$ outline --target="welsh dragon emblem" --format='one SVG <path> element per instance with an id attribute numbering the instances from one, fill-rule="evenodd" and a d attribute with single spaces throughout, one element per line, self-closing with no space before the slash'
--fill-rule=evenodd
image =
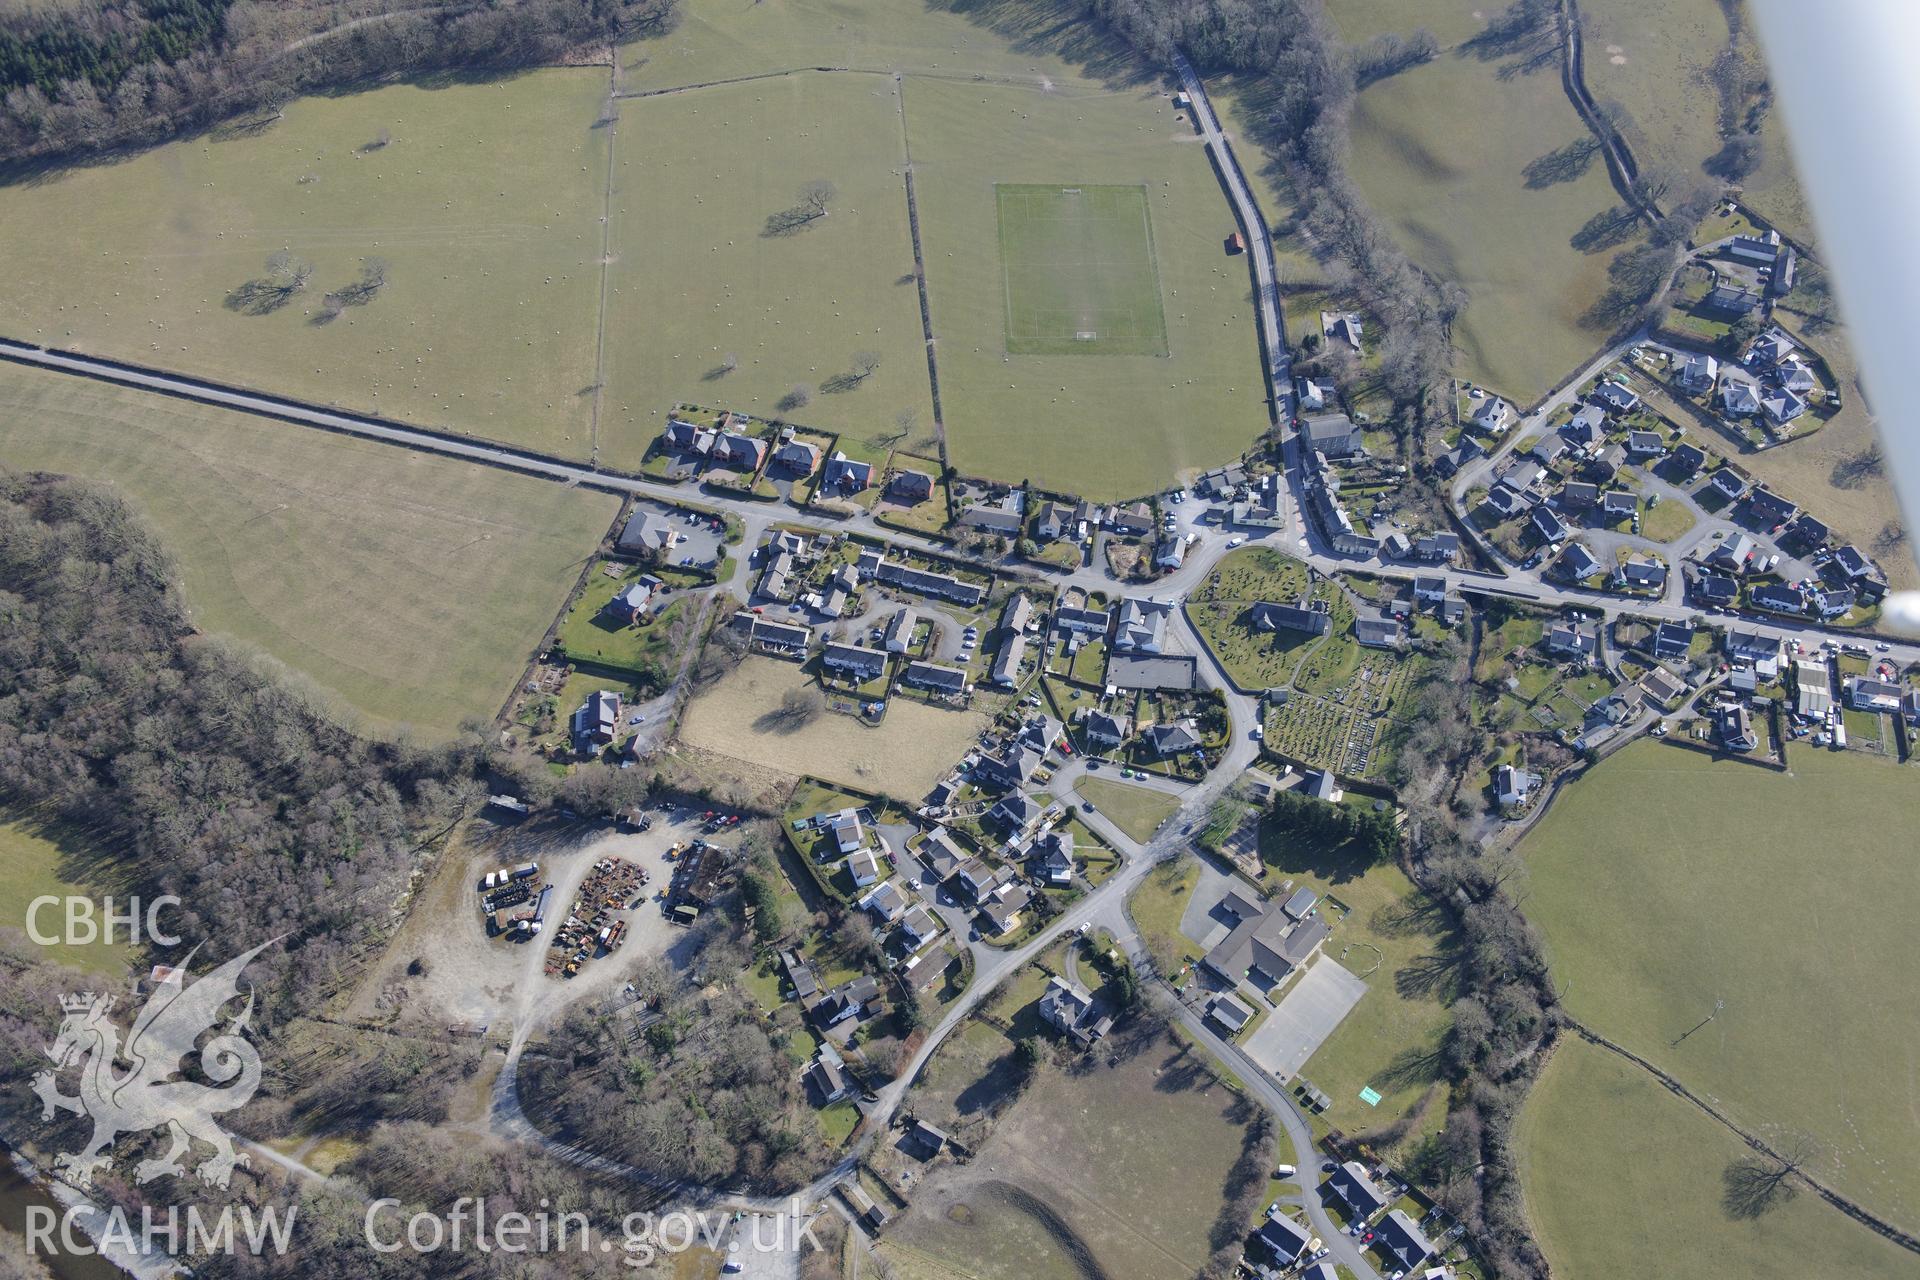
<path id="1" fill-rule="evenodd" d="M 43 1103 L 42 1119 L 52 1119 L 57 1108 L 92 1119 L 95 1129 L 83 1152 L 58 1154 L 53 1165 L 80 1187 L 89 1185 L 97 1169 L 112 1163 L 110 1148 L 120 1134 L 167 1128 L 172 1146 L 158 1158 L 139 1161 L 134 1170 L 137 1183 L 187 1172 L 181 1161 L 196 1138 L 216 1151 L 195 1169 L 202 1182 L 225 1189 L 236 1164 L 251 1164 L 212 1117 L 245 1105 L 260 1084 L 262 1060 L 243 1034 L 254 1003 L 250 990 L 245 1005 L 216 1036 L 196 1048 L 196 1041 L 219 1020 L 223 1007 L 239 996 L 239 974 L 269 942 L 231 960 L 189 985 L 184 976 L 193 952 L 162 981 L 135 1018 L 123 1048 L 119 1029 L 109 1017 L 114 999 L 91 992 L 60 997 L 65 1017 L 54 1044 L 46 1050 L 55 1068 L 36 1074 L 32 1087 Z M 75 1065 L 80 1067 L 78 1096 L 61 1094 L 57 1075 Z M 177 1078 L 183 1061 L 196 1054 L 201 1074 L 213 1084 Z"/>

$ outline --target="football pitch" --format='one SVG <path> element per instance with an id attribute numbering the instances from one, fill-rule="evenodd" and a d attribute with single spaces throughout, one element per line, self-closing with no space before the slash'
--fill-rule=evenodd
<path id="1" fill-rule="evenodd" d="M 1104 354 L 1168 355 L 1167 336 L 1144 187 L 1121 185 L 1064 186 L 1025 184 L 995 185 L 1005 293 L 1007 352 L 1018 355 Z"/>

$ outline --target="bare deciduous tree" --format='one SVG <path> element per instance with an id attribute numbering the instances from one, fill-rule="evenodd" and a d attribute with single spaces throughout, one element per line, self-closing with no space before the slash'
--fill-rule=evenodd
<path id="1" fill-rule="evenodd" d="M 298 293 L 305 289 L 315 271 L 313 265 L 288 251 L 282 250 L 269 255 L 265 261 L 264 275 L 239 285 L 227 296 L 226 305 L 231 309 L 254 315 L 264 315 L 284 307 Z"/>
<path id="2" fill-rule="evenodd" d="M 818 220 L 828 216 L 837 191 L 831 182 L 821 179 L 806 183 L 799 189 L 796 205 L 769 215 L 763 230 L 763 236 L 773 237 L 790 235 L 805 229 Z"/>
<path id="3" fill-rule="evenodd" d="M 1812 1154 L 1812 1145 L 1803 1139 L 1794 1142 L 1775 1159 L 1755 1154 L 1735 1160 L 1723 1171 L 1723 1207 L 1730 1217 L 1746 1219 L 1757 1218 L 1790 1201 L 1797 1192 L 1794 1181 Z"/>
<path id="4" fill-rule="evenodd" d="M 782 414 L 804 408 L 813 401 L 813 389 L 805 384 L 796 384 L 778 401 L 776 407 Z"/>

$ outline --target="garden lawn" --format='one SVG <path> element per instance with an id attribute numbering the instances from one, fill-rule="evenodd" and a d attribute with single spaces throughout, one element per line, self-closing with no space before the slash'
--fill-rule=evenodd
<path id="1" fill-rule="evenodd" d="M 1246 260 L 1223 252 L 1233 221 L 1201 145 L 1165 96 L 1149 89 L 1093 93 L 1068 85 L 1040 88 L 908 77 L 906 107 L 949 454 L 961 473 L 1036 484 L 1101 500 L 1136 496 L 1241 454 L 1268 425 Z M 1006 272 L 1001 253 L 996 187 L 1020 183 L 1065 186 L 1125 185 L 1145 189 L 1169 355 L 1008 354 Z"/>
<path id="2" fill-rule="evenodd" d="M 1158 826 L 1178 809 L 1181 800 L 1178 796 L 1157 790 L 1088 776 L 1081 779 L 1074 789 L 1116 826 L 1136 841 L 1144 843 L 1151 839 Z"/>
<path id="3" fill-rule="evenodd" d="M 856 440 L 886 432 L 904 409 L 930 423 L 931 401 L 903 178 L 904 141 L 897 85 L 879 77 L 810 74 L 622 102 L 608 308 L 603 446 L 613 465 L 635 468 L 676 402 L 686 401 L 768 417 L 779 415 Z M 837 190 L 826 215 L 789 234 L 766 235 L 769 216 L 797 207 L 802 186 L 823 179 Z M 847 384 L 861 351 L 881 357 L 871 376 Z M 802 384 L 811 390 L 811 404 L 781 408 L 783 399 Z"/>
<path id="4" fill-rule="evenodd" d="M 450 737 L 465 718 L 494 716 L 619 508 L 614 497 L 502 471 L 47 372 L 0 364 L 0 457 L 14 469 L 58 472 L 107 483 L 134 504 L 179 565 L 185 603 L 194 625 L 266 653 L 383 732 L 408 729 L 430 738 Z"/>
<path id="5" fill-rule="evenodd" d="M 1757 1218 L 1734 1218 L 1723 1201 L 1723 1175 L 1730 1165 L 1751 1153 L 1735 1136 L 1618 1056 L 1568 1034 L 1537 1081 L 1520 1113 L 1516 1145 L 1531 1224 L 1556 1276 L 1568 1280 L 1599 1280 L 1645 1272 L 1653 1259 L 1659 1274 L 1710 1280 L 1791 1280 L 1806 1273 L 1809 1258 L 1830 1274 L 1876 1280 L 1911 1275 L 1914 1259 L 1805 1191 Z"/>
<path id="6" fill-rule="evenodd" d="M 698 606 L 687 600 L 672 600 L 641 627 L 612 620 L 601 611 L 614 595 L 648 571 L 634 566 L 616 581 L 597 571 L 590 575 L 580 597 L 561 626 L 558 639 L 569 660 L 589 662 L 630 672 L 645 681 L 664 684 L 667 659 L 672 654 L 675 624 L 687 610 Z"/>
<path id="7" fill-rule="evenodd" d="M 412 84 L 293 101 L 280 121 L 256 136 L 202 135 L 123 158 L 0 187 L 0 225 L 8 229 L 0 285 L 0 332 L 14 338 L 106 355 L 581 459 L 588 458 L 608 133 L 593 127 L 606 96 L 605 70 L 581 68 L 529 72 L 498 82 Z M 263 274 L 265 258 L 285 249 L 315 267 L 308 287 L 268 315 L 228 306 L 230 292 Z M 390 281 L 369 304 L 349 308 L 331 323 L 317 324 L 323 294 L 353 282 L 370 256 L 387 261 Z"/>
<path id="8" fill-rule="evenodd" d="M 1589 328 L 1582 318 L 1606 288 L 1607 253 L 1582 254 L 1568 243 L 1586 221 L 1618 201 L 1597 155 L 1575 179 L 1529 188 L 1523 171 L 1529 162 L 1590 136 L 1561 90 L 1557 63 L 1503 80 L 1499 63 L 1449 51 L 1434 61 L 1374 84 L 1359 96 L 1353 117 L 1352 174 L 1372 207 L 1385 218 L 1415 261 L 1440 278 L 1464 285 L 1472 298 L 1452 334 L 1462 356 L 1461 373 L 1526 403 L 1538 397 L 1597 350 L 1608 326 Z"/>
<path id="9" fill-rule="evenodd" d="M 1912 834 L 1920 824 L 1920 786 L 1911 772 L 1869 755 L 1796 748 L 1786 776 L 1648 741 L 1632 745 L 1568 788 L 1520 848 L 1528 866 L 1527 913 L 1546 936 L 1554 977 L 1573 1015 L 1714 1098 L 1738 1123 L 1767 1135 L 1806 1134 L 1818 1144 L 1817 1172 L 1843 1192 L 1896 1221 L 1920 1220 L 1920 1167 L 1906 1157 L 1920 1138 L 1920 1108 L 1910 1066 L 1920 1055 L 1920 1022 L 1890 1014 L 1892 995 L 1920 983 L 1920 955 L 1907 940 L 1920 900 L 1912 865 Z M 1716 1000 L 1726 1004 L 1710 1024 L 1673 1043 L 1714 1011 Z"/>

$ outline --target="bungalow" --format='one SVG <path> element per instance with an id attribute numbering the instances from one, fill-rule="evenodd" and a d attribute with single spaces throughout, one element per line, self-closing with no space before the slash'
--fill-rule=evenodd
<path id="1" fill-rule="evenodd" d="M 1747 481 L 1730 466 L 1721 466 L 1710 478 L 1709 485 L 1713 490 L 1729 501 L 1737 501 L 1747 490 L 1748 486 Z"/>
<path id="2" fill-rule="evenodd" d="M 622 625 L 630 624 L 638 620 L 648 606 L 654 593 L 655 586 L 660 584 L 661 580 L 650 575 L 616 592 L 602 607 L 600 613 Z"/>
<path id="3" fill-rule="evenodd" d="M 846 866 L 854 887 L 863 888 L 877 882 L 880 877 L 880 865 L 877 855 L 871 850 L 862 849 L 849 856 L 846 861 Z"/>
<path id="4" fill-rule="evenodd" d="M 1731 376 L 1720 385 L 1721 408 L 1726 414 L 1736 417 L 1750 417 L 1760 411 L 1760 394 L 1757 385 L 1744 379 Z"/>
<path id="5" fill-rule="evenodd" d="M 869 462 L 851 459 L 841 451 L 836 451 L 827 462 L 821 477 L 822 490 L 838 493 L 861 493 L 872 484 L 873 465 Z"/>
<path id="6" fill-rule="evenodd" d="M 1502 484 L 1490 489 L 1482 508 L 1492 510 L 1498 520 L 1509 519 L 1528 509 L 1531 500 L 1530 495 Z"/>
<path id="7" fill-rule="evenodd" d="M 1901 708 L 1903 691 L 1900 685 L 1864 676 L 1850 676 L 1846 683 L 1847 706 L 1856 710 L 1879 713 L 1898 713 Z"/>
<path id="8" fill-rule="evenodd" d="M 1451 476 L 1467 463 L 1484 455 L 1484 451 L 1479 445 L 1476 439 L 1470 436 L 1463 436 L 1458 445 L 1437 457 L 1433 463 L 1442 476 Z"/>
<path id="9" fill-rule="evenodd" d="M 1664 622 L 1659 625 L 1651 639 L 1651 651 L 1656 660 L 1672 661 L 1684 658 L 1690 651 L 1694 635 L 1693 628 L 1685 624 L 1673 622 Z"/>
<path id="10" fill-rule="evenodd" d="M 1628 433 L 1626 447 L 1629 460 L 1637 462 L 1656 457 L 1665 452 L 1665 441 L 1659 433 L 1645 430 L 1633 430 Z"/>
<path id="11" fill-rule="evenodd" d="M 1634 493 L 1624 490 L 1608 490 L 1601 495 L 1600 507 L 1603 517 L 1614 520 L 1632 517 L 1638 510 L 1638 498 Z"/>
<path id="12" fill-rule="evenodd" d="M 910 952 L 918 950 L 938 935 L 942 927 L 938 919 L 925 905 L 916 903 L 903 914 L 899 920 L 896 945 L 904 944 L 904 949 Z"/>
<path id="13" fill-rule="evenodd" d="M 1334 1170 L 1324 1185 L 1326 1191 L 1337 1197 L 1347 1208 L 1353 1219 L 1369 1219 L 1390 1203 L 1389 1199 L 1371 1179 L 1362 1165 L 1356 1161 L 1348 1161 Z"/>
<path id="14" fill-rule="evenodd" d="M 1807 412 L 1807 401 L 1792 391 L 1782 387 L 1767 390 L 1760 397 L 1760 406 L 1768 419 L 1776 426 L 1783 426 Z"/>
<path id="15" fill-rule="evenodd" d="M 965 692 L 967 676 L 967 670 L 924 661 L 915 661 L 908 664 L 901 676 L 901 682 L 907 686 L 950 696 L 956 696 Z"/>
<path id="16" fill-rule="evenodd" d="M 1103 636 L 1112 620 L 1108 611 L 1057 605 L 1051 618 L 1057 630 L 1088 636 Z"/>
<path id="17" fill-rule="evenodd" d="M 1324 339 L 1330 342 L 1340 342 L 1358 353 L 1361 349 L 1364 326 L 1361 316 L 1357 313 L 1344 313 L 1324 311 L 1320 312 L 1321 333 Z"/>
<path id="18" fill-rule="evenodd" d="M 1529 455 L 1544 465 L 1550 465 L 1566 455 L 1573 446 L 1561 432 L 1555 431 L 1547 434 L 1535 441 L 1529 450 Z"/>
<path id="19" fill-rule="evenodd" d="M 880 996 L 880 983 L 871 974 L 863 974 L 829 992 L 812 1011 L 819 1022 L 826 1027 L 834 1026 L 850 1017 L 864 1016 L 868 1005 Z"/>
<path id="20" fill-rule="evenodd" d="M 821 1106 L 827 1106 L 848 1096 L 853 1091 L 839 1063 L 823 1056 L 816 1059 L 805 1075 L 806 1082 L 811 1086 Z"/>
<path id="21" fill-rule="evenodd" d="M 772 554 L 767 560 L 754 592 L 759 597 L 772 600 L 783 599 L 788 595 L 789 581 L 794 565 L 794 560 L 791 554 L 783 550 Z"/>
<path id="22" fill-rule="evenodd" d="M 1604 379 L 1596 385 L 1592 397 L 1611 411 L 1620 414 L 1631 414 L 1642 404 L 1639 396 L 1622 383 L 1609 379 Z"/>
<path id="23" fill-rule="evenodd" d="M 1301 434 L 1304 449 L 1309 452 L 1318 452 L 1330 459 L 1350 457 L 1362 451 L 1360 429 L 1344 414 L 1334 413 L 1319 415 L 1306 419 Z"/>
<path id="24" fill-rule="evenodd" d="M 887 491 L 888 498 L 895 501 L 912 503 L 926 500 L 932 496 L 934 480 L 930 474 L 916 470 L 897 470 L 888 482 Z"/>
<path id="25" fill-rule="evenodd" d="M 1458 553 L 1460 542 L 1458 534 L 1450 532 L 1438 532 L 1424 535 L 1414 541 L 1412 551 L 1415 558 L 1429 562 L 1441 563 L 1452 561 Z"/>
<path id="26" fill-rule="evenodd" d="M 1254 604 L 1249 610 L 1249 619 L 1255 631 L 1269 633 L 1282 630 L 1297 631 L 1310 636 L 1328 635 L 1331 630 L 1331 612 L 1324 602 L 1305 601 L 1300 606 L 1261 601 Z"/>
<path id="27" fill-rule="evenodd" d="M 945 827 L 935 826 L 926 835 L 916 852 L 916 856 L 935 881 L 944 881 L 951 877 L 967 859 L 968 855 L 954 840 Z"/>
<path id="28" fill-rule="evenodd" d="M 1073 857 L 1075 842 L 1071 832 L 1062 827 L 1057 827 L 1040 837 L 1033 846 L 1032 857 L 1035 873 L 1052 885 L 1061 886 L 1071 884 L 1074 866 Z"/>
<path id="29" fill-rule="evenodd" d="M 1511 765 L 1502 765 L 1496 768 L 1494 782 L 1497 800 L 1504 809 L 1524 805 L 1541 783 L 1541 778 L 1535 774 Z"/>
<path id="30" fill-rule="evenodd" d="M 1032 900 L 1033 893 L 1023 885 L 1010 885 L 1001 889 L 991 898 L 980 904 L 980 917 L 983 922 L 983 930 L 993 936 L 1003 936 L 1019 926 L 1022 914 Z"/>
<path id="31" fill-rule="evenodd" d="M 1666 566 L 1657 560 L 1637 558 L 1630 558 L 1619 566 L 1617 576 L 1621 585 L 1634 590 L 1655 591 L 1664 590 L 1667 581 L 1668 571 Z"/>
<path id="32" fill-rule="evenodd" d="M 810 475 L 819 464 L 820 451 L 817 446 L 789 437 L 775 450 L 773 462 L 777 465 L 800 476 Z"/>
<path id="33" fill-rule="evenodd" d="M 1043 541 L 1056 541 L 1075 531 L 1078 523 L 1074 507 L 1055 501 L 1050 500 L 1040 505 L 1035 524 L 1035 533 Z"/>
<path id="34" fill-rule="evenodd" d="M 1778 254 L 1782 239 L 1777 231 L 1770 231 L 1760 235 L 1735 235 L 1729 239 L 1723 251 L 1727 257 L 1753 265 L 1762 266 L 1771 266 Z"/>
<path id="35" fill-rule="evenodd" d="M 888 653 L 905 653 L 909 648 L 918 623 L 918 615 L 912 607 L 908 606 L 897 611 L 889 621 L 883 634 L 883 646 Z"/>
<path id="36" fill-rule="evenodd" d="M 788 979 L 794 990 L 794 998 L 804 1003 L 808 1002 L 819 993 L 818 977 L 808 962 L 801 957 L 797 950 L 790 949 L 779 954 Z"/>
<path id="37" fill-rule="evenodd" d="M 1010 791 L 999 800 L 988 813 L 988 819 L 1006 833 L 1010 840 L 1017 841 L 1026 837 L 1039 822 L 1044 814 L 1044 809 L 1036 800 L 1022 792 Z"/>
<path id="38" fill-rule="evenodd" d="M 1575 542 L 1568 546 L 1557 562 L 1560 573 L 1571 581 L 1580 582 L 1592 577 L 1601 571 L 1601 564 L 1583 544 Z"/>
<path id="39" fill-rule="evenodd" d="M 1706 563 L 1727 568 L 1737 574 L 1746 570 L 1756 550 L 1756 545 L 1753 539 L 1745 533 L 1736 533 L 1721 540 L 1705 558 Z"/>
<path id="40" fill-rule="evenodd" d="M 850 807 L 833 813 L 820 815 L 814 820 L 815 828 L 825 828 L 834 838 L 836 853 L 849 854 L 859 850 L 866 844 L 866 832 L 860 809 Z"/>
<path id="41" fill-rule="evenodd" d="M 1157 756 L 1163 759 L 1198 752 L 1202 744 L 1193 722 L 1190 718 L 1177 721 L 1158 723 L 1149 727 L 1144 734 L 1147 744 Z"/>
<path id="42" fill-rule="evenodd" d="M 1807 609 L 1807 599 L 1798 587 L 1788 583 L 1767 583 L 1753 587 L 1749 594 L 1750 602 L 1757 608 L 1774 612 L 1793 614 L 1804 614 Z"/>
<path id="43" fill-rule="evenodd" d="M 1803 360 L 1796 357 L 1781 362 L 1774 370 L 1774 376 L 1780 387 L 1795 394 L 1804 395 L 1818 387 L 1818 379 L 1812 368 Z"/>
<path id="44" fill-rule="evenodd" d="M 1124 713 L 1115 714 L 1100 710 L 1089 711 L 1081 723 L 1082 733 L 1089 746 L 1107 749 L 1117 748 L 1132 734 L 1132 719 Z"/>
<path id="45" fill-rule="evenodd" d="M 1397 1208 L 1390 1211 L 1375 1228 L 1374 1248 L 1393 1257 L 1401 1270 L 1411 1269 L 1433 1253 L 1434 1246 L 1411 1217 L 1403 1210 Z"/>
<path id="46" fill-rule="evenodd" d="M 1154 561 L 1156 567 L 1170 570 L 1179 568 L 1184 560 L 1187 544 L 1185 539 L 1176 534 L 1170 534 L 1160 540 L 1156 546 Z"/>
<path id="47" fill-rule="evenodd" d="M 678 419 L 670 419 L 668 426 L 662 437 L 666 448 L 679 453 L 704 456 L 711 452 L 717 437 L 715 432 Z"/>
<path id="48" fill-rule="evenodd" d="M 1232 993 L 1218 993 L 1209 1003 L 1206 1016 L 1219 1026 L 1230 1036 L 1238 1034 L 1253 1018 L 1255 1011 Z"/>
<path id="49" fill-rule="evenodd" d="M 1153 518 L 1150 510 L 1145 503 L 1135 503 L 1125 508 L 1115 507 L 1109 510 L 1106 523 L 1109 530 L 1124 536 L 1133 537 L 1144 536 L 1153 530 Z"/>
<path id="50" fill-rule="evenodd" d="M 1293 1264 L 1305 1252 L 1313 1238 L 1312 1232 L 1275 1207 L 1257 1233 L 1257 1239 L 1281 1265 Z"/>
<path id="51" fill-rule="evenodd" d="M 1560 507 L 1566 511 L 1581 511 L 1592 507 L 1598 503 L 1601 491 L 1597 485 L 1584 482 L 1570 482 L 1563 486 L 1558 499 Z"/>
<path id="52" fill-rule="evenodd" d="M 1533 509 L 1530 521 L 1531 527 L 1542 541 L 1549 544 L 1563 541 L 1570 535 L 1566 525 L 1556 513 L 1546 506 L 1541 506 Z"/>
<path id="53" fill-rule="evenodd" d="M 1483 397 L 1469 419 L 1482 434 L 1499 435 L 1511 425 L 1514 415 L 1513 407 L 1505 399 L 1491 395 Z"/>
<path id="54" fill-rule="evenodd" d="M 1018 684 L 1028 638 L 1024 634 L 1016 632 L 1005 635 L 996 654 L 990 674 L 990 681 L 997 686 L 1010 688 Z"/>
<path id="55" fill-rule="evenodd" d="M 1115 651 L 1159 654 L 1164 643 L 1166 630 L 1172 611 L 1172 604 L 1138 597 L 1126 597 L 1121 600 L 1116 610 L 1117 620 L 1113 644 Z"/>
<path id="56" fill-rule="evenodd" d="M 1550 653 L 1584 661 L 1593 658 L 1597 648 L 1597 635 L 1569 624 L 1555 624 L 1548 633 L 1547 646 Z"/>
<path id="57" fill-rule="evenodd" d="M 1703 450 L 1690 443 L 1682 443 L 1671 452 L 1666 465 L 1669 476 L 1677 481 L 1683 482 L 1691 479 L 1705 463 L 1706 456 Z"/>
<path id="58" fill-rule="evenodd" d="M 905 892 L 891 879 L 876 886 L 858 900 L 856 905 L 874 916 L 877 924 L 890 925 L 902 919 L 908 910 L 910 900 Z"/>
<path id="59" fill-rule="evenodd" d="M 682 536 L 665 514 L 637 508 L 628 518 L 616 542 L 616 549 L 624 553 L 638 555 L 664 555 L 681 541 Z"/>
<path id="60" fill-rule="evenodd" d="M 1823 547 L 1831 536 L 1831 531 L 1825 523 L 1808 513 L 1802 513 L 1789 530 L 1789 535 L 1800 545 L 1809 549 L 1817 549 Z"/>
<path id="61" fill-rule="evenodd" d="M 1732 703 L 1720 707 L 1713 717 L 1716 731 L 1723 746 L 1731 751 L 1744 753 L 1754 751 L 1759 744 L 1749 711 L 1744 703 Z"/>
<path id="62" fill-rule="evenodd" d="M 1354 625 L 1355 638 L 1362 646 L 1380 648 L 1397 648 L 1403 640 L 1403 628 L 1398 620 L 1388 617 L 1356 617 Z"/>
<path id="63" fill-rule="evenodd" d="M 1606 432 L 1606 419 L 1604 411 L 1597 405 L 1587 405 L 1581 407 L 1568 422 L 1559 428 L 1559 433 L 1571 446 L 1584 449 L 1603 437 Z"/>
<path id="64" fill-rule="evenodd" d="M 1719 378 L 1719 362 L 1714 356 L 1698 353 L 1690 353 L 1683 356 L 1675 371 L 1675 380 L 1682 389 L 1697 394 L 1710 392 Z"/>
<path id="65" fill-rule="evenodd" d="M 1545 469 L 1537 462 L 1523 459 L 1514 463 L 1502 475 L 1496 488 L 1503 488 L 1523 494 L 1533 491 L 1545 475 Z"/>
<path id="66" fill-rule="evenodd" d="M 883 651 L 853 644 L 832 642 L 825 646 L 821 660 L 823 666 L 858 681 L 866 681 L 878 678 L 886 671 L 887 655 Z"/>
<path id="67" fill-rule="evenodd" d="M 1709 310 L 1736 316 L 1751 312 L 1758 308 L 1763 298 L 1759 291 L 1730 280 L 1717 282 L 1701 301 L 1700 305 Z"/>
<path id="68" fill-rule="evenodd" d="M 1686 692 L 1688 686 L 1663 667 L 1655 666 L 1643 675 L 1637 686 L 1643 695 L 1657 705 L 1668 706 Z"/>
<path id="69" fill-rule="evenodd" d="M 1018 537 L 1022 531 L 1023 521 L 1019 513 L 998 505 L 974 504 L 963 509 L 958 524 L 987 533 L 1010 537 Z"/>
<path id="70" fill-rule="evenodd" d="M 765 441 L 735 432 L 722 432 L 715 442 L 711 455 L 713 462 L 743 471 L 753 471 L 759 468 L 765 452 Z"/>
<path id="71" fill-rule="evenodd" d="M 741 610 L 735 614 L 733 625 L 736 631 L 743 634 L 749 646 L 757 646 L 777 653 L 789 655 L 804 653 L 808 645 L 811 633 L 807 627 L 774 621 L 747 610 Z"/>

